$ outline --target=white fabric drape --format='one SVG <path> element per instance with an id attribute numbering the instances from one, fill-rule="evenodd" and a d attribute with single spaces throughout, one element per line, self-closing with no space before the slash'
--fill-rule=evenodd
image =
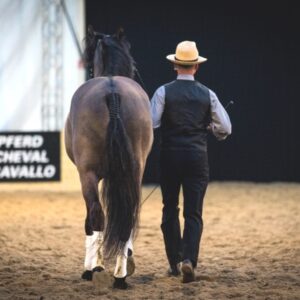
<path id="1" fill-rule="evenodd" d="M 42 96 L 42 1 L 30 0 L 0 0 L 0 35 L 1 39 L 0 56 L 0 131 L 37 131 L 42 130 L 42 118 L 41 114 Z M 63 114 L 64 120 L 69 110 L 71 98 L 74 92 L 84 80 L 84 69 L 79 67 L 80 58 L 70 31 L 64 16 L 63 33 Z M 81 44 L 84 32 L 84 0 L 66 0 L 66 4 Z"/>

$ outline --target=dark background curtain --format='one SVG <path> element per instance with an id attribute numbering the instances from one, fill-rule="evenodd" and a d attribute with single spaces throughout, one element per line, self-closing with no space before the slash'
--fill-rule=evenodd
<path id="1" fill-rule="evenodd" d="M 171 65 L 165 58 L 166 54 L 174 53 L 176 45 L 183 40 L 191 40 L 196 41 L 200 54 L 209 60 L 200 66 L 196 79 L 214 91 L 224 106 L 230 101 L 235 101 L 228 109 L 233 127 L 233 134 L 224 142 L 217 142 L 213 136 L 209 137 L 209 155 L 211 180 L 237 180 L 262 182 L 277 181 L 300 182 L 299 103 L 298 88 L 300 83 L 299 68 L 300 43 L 299 36 L 300 21 L 295 8 L 283 2 L 268 4 L 256 1 L 205 1 L 186 1 L 181 3 L 165 1 L 158 2 L 140 1 L 108 1 L 86 0 L 86 23 L 93 25 L 96 30 L 106 33 L 114 33 L 119 26 L 123 27 L 132 47 L 132 52 L 150 99 L 157 87 L 174 79 L 176 75 Z M 148 161 L 143 182 L 158 182 L 158 151 L 159 129 Z"/>

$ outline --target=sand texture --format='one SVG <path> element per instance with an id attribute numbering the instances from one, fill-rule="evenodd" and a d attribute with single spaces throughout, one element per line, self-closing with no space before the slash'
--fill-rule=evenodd
<path id="1" fill-rule="evenodd" d="M 262 184 L 227 182 L 229 183 L 214 182 L 210 183 L 205 200 L 204 209 L 204 228 L 198 265 L 196 282 L 185 284 L 181 283 L 181 278 L 171 278 L 166 276 L 167 264 L 160 227 L 161 215 L 161 195 L 158 187 L 142 207 L 139 235 L 135 243 L 135 254 L 136 272 L 127 279 L 130 288 L 126 291 L 114 290 L 109 287 L 101 288 L 95 287 L 92 282 L 83 281 L 80 277 L 83 270 L 84 248 L 84 231 L 85 205 L 82 199 L 76 169 L 63 156 L 63 171 L 61 183 L 0 184 L 0 299 L 234 299 L 300 299 L 300 184 L 286 184 L 282 183 Z M 143 198 L 147 196 L 153 187 L 143 187 Z M 110 263 L 107 268 L 112 273 L 114 265 Z"/>

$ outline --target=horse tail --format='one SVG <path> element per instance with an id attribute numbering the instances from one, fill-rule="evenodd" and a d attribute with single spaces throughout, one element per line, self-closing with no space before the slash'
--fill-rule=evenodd
<path id="1" fill-rule="evenodd" d="M 110 85 L 111 91 L 106 97 L 107 105 L 109 110 L 110 118 L 106 135 L 106 174 L 103 180 L 102 189 L 102 197 L 104 205 L 106 209 L 106 223 L 104 237 L 104 254 L 108 258 L 120 253 L 124 247 L 131 234 L 135 235 L 138 223 L 140 203 L 140 182 L 138 168 L 139 168 L 134 156 L 131 142 L 126 132 L 120 113 L 120 95 L 115 90 L 115 86 L 112 78 L 110 78 Z"/>

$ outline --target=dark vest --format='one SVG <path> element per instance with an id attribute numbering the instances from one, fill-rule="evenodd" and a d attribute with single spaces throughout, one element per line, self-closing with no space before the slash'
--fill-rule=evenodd
<path id="1" fill-rule="evenodd" d="M 210 120 L 210 102 L 209 89 L 197 81 L 185 80 L 176 80 L 165 85 L 165 106 L 161 121 L 162 149 L 169 150 L 187 150 L 206 151 L 207 147 L 207 132 L 206 128 Z"/>

